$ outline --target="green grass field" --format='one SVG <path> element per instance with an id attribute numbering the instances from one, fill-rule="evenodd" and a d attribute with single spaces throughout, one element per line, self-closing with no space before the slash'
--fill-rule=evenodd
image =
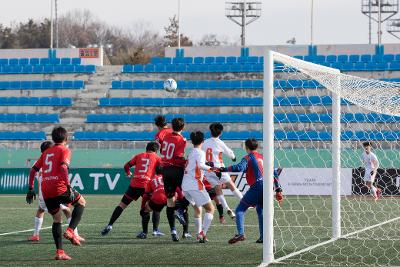
<path id="1" fill-rule="evenodd" d="M 190 265 L 205 266 L 219 266 L 223 265 L 240 266 L 257 266 L 262 260 L 262 246 L 254 242 L 258 237 L 258 227 L 255 209 L 249 210 L 246 219 L 246 241 L 231 246 L 226 241 L 235 234 L 235 224 L 228 217 L 226 226 L 219 224 L 216 216 L 208 236 L 211 241 L 205 244 L 199 244 L 192 240 L 185 240 L 174 244 L 168 235 L 160 238 L 150 237 L 144 241 L 134 238 L 141 229 L 138 209 L 139 203 L 134 203 L 121 216 L 108 236 L 104 237 L 100 236 L 100 232 L 108 220 L 115 206 L 120 201 L 120 196 L 86 195 L 87 207 L 79 229 L 81 235 L 88 239 L 83 247 L 74 247 L 65 241 L 64 248 L 74 260 L 67 262 L 57 262 L 53 260 L 55 251 L 50 228 L 42 229 L 40 242 L 33 244 L 26 241 L 31 231 L 4 235 L 4 233 L 32 229 L 36 205 L 27 206 L 23 195 L 3 196 L 0 199 L 0 266 L 47 265 L 88 265 L 103 266 L 107 265 L 168 266 L 186 266 Z M 400 265 L 400 223 L 396 218 L 400 216 L 400 199 L 386 198 L 376 203 L 367 198 L 354 198 L 342 201 L 343 235 L 391 219 L 396 219 L 391 222 L 328 244 L 290 258 L 273 266 L 309 266 L 314 265 L 337 266 L 377 266 Z M 275 205 L 275 257 L 278 258 L 307 247 L 330 239 L 331 227 L 330 198 L 316 197 L 289 197 L 282 206 Z M 165 213 L 163 210 L 160 228 L 167 234 L 168 228 Z M 46 214 L 43 227 L 51 227 L 51 218 Z M 231 206 L 235 206 L 238 200 L 228 197 Z"/>

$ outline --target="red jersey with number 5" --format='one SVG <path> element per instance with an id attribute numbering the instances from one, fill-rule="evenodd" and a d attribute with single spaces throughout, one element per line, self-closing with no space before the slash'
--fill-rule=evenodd
<path id="1" fill-rule="evenodd" d="M 161 158 L 154 152 L 146 152 L 135 155 L 125 166 L 127 165 L 131 167 L 135 166 L 134 172 L 130 184 L 131 187 L 145 188 L 147 183 L 154 177 L 156 168 L 161 162 Z"/>
<path id="2" fill-rule="evenodd" d="M 61 144 L 55 144 L 54 146 L 46 150 L 41 156 L 34 166 L 37 170 L 42 169 L 42 179 L 41 186 L 42 194 L 44 199 L 52 198 L 60 195 L 66 192 L 69 184 L 69 180 L 62 177 L 60 169 L 63 164 L 69 166 L 70 162 L 71 154 L 70 150 L 65 146 Z"/>
<path id="3" fill-rule="evenodd" d="M 151 200 L 156 204 L 160 204 L 160 205 L 168 203 L 167 202 L 167 198 L 164 190 L 164 186 L 163 179 L 161 175 L 158 175 L 147 184 L 145 192 L 148 194 L 151 194 Z"/>
<path id="4" fill-rule="evenodd" d="M 166 135 L 161 146 L 161 151 L 162 165 L 165 166 L 173 166 L 184 167 L 186 162 L 184 158 L 184 154 L 186 145 L 186 139 L 180 134 L 173 132 L 171 133 Z"/>

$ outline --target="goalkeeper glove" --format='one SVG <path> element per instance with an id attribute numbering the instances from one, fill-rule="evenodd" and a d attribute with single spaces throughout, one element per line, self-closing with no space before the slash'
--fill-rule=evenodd
<path id="1" fill-rule="evenodd" d="M 276 199 L 280 205 L 283 201 L 283 195 L 281 191 L 275 193 L 277 194 L 275 195 Z"/>
<path id="2" fill-rule="evenodd" d="M 29 190 L 26 196 L 26 201 L 28 204 L 32 204 L 34 198 L 36 201 L 36 195 L 34 190 L 33 189 L 29 189 Z"/>
<path id="3" fill-rule="evenodd" d="M 235 157 L 231 160 L 234 162 L 236 162 L 236 157 Z"/>
<path id="4" fill-rule="evenodd" d="M 214 163 L 211 161 L 207 162 L 204 164 L 213 168 L 214 167 Z"/>

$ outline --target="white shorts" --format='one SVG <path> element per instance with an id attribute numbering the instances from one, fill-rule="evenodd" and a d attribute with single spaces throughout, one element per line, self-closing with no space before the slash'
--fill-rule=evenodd
<path id="1" fill-rule="evenodd" d="M 369 182 L 374 183 L 375 179 L 375 177 L 376 176 L 372 175 L 372 170 L 369 170 L 367 169 L 366 168 L 365 173 L 363 178 L 365 182 Z"/>
<path id="2" fill-rule="evenodd" d="M 47 212 L 47 210 L 48 212 L 47 207 L 43 198 L 42 196 L 41 198 L 40 194 L 38 198 L 39 202 L 39 208 Z M 61 210 L 65 210 L 69 209 L 68 207 L 62 204 L 60 204 L 60 208 Z"/>
<path id="3" fill-rule="evenodd" d="M 231 181 L 231 179 L 230 174 L 226 172 L 222 172 L 221 174 L 221 178 L 218 178 L 214 172 L 208 172 L 210 173 L 206 173 L 206 175 L 205 175 L 207 180 L 211 185 L 213 187 L 227 183 Z"/>
<path id="4" fill-rule="evenodd" d="M 193 205 L 196 205 L 197 207 L 201 207 L 206 204 L 212 201 L 211 200 L 209 196 L 209 195 L 205 189 L 201 190 L 194 190 L 184 191 L 185 198 Z"/>

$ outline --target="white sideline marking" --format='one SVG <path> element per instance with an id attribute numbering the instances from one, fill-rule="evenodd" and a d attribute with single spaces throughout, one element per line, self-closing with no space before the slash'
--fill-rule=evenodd
<path id="1" fill-rule="evenodd" d="M 22 233 L 34 231 L 34 229 L 30 229 L 26 230 L 16 231 L 13 232 L 1 233 L 0 236 L 12 235 L 13 234 Z M 50 229 L 53 227 L 51 226 L 47 227 L 42 227 L 41 230 Z M 67 226 L 67 224 L 65 224 L 62 226 Z"/>
<path id="2" fill-rule="evenodd" d="M 341 239 L 344 239 L 356 234 L 366 231 L 371 229 L 385 224 L 390 223 L 399 219 L 400 219 L 400 217 L 397 217 L 390 220 L 377 224 L 349 233 L 344 235 L 339 238 L 335 239 L 331 239 L 315 245 L 306 248 L 289 254 L 275 260 L 271 263 L 278 263 L 282 261 L 292 257 L 314 249 L 331 243 Z M 262 264 L 261 264 L 260 266 L 267 266 Z"/>

